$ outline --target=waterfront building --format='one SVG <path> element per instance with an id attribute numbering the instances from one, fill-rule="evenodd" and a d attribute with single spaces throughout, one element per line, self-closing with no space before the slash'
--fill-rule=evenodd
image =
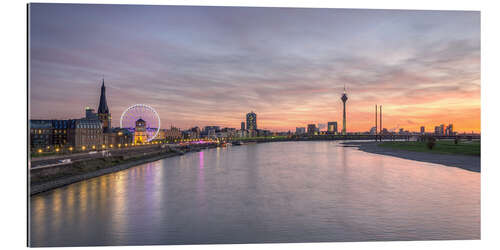
<path id="1" fill-rule="evenodd" d="M 445 130 L 445 126 L 446 125 L 442 124 L 438 126 L 435 126 L 435 135 L 445 135 L 447 128 Z"/>
<path id="2" fill-rule="evenodd" d="M 102 82 L 100 98 L 98 110 L 98 117 L 102 124 L 102 128 L 107 132 L 106 130 L 108 130 L 111 126 L 111 115 L 109 111 L 106 99 L 106 88 L 104 84 L 104 80 L 103 78 Z"/>
<path id="3" fill-rule="evenodd" d="M 56 146 L 57 147 L 63 147 L 67 144 L 69 131 L 72 127 L 70 120 L 50 120 L 52 124 L 53 129 L 52 140 L 52 145 Z"/>
<path id="4" fill-rule="evenodd" d="M 146 123 L 143 119 L 139 118 L 136 122 L 135 126 L 134 137 L 134 143 L 139 144 L 141 144 L 147 142 L 146 127 Z"/>
<path id="5" fill-rule="evenodd" d="M 165 132 L 165 139 L 169 140 L 173 140 L 180 139 L 182 137 L 182 133 L 180 129 L 172 126 L 171 125 L 170 129 L 166 129 Z"/>
<path id="6" fill-rule="evenodd" d="M 445 134 L 451 136 L 455 135 L 454 134 L 453 129 L 453 124 L 449 124 L 446 128 Z"/>
<path id="7" fill-rule="evenodd" d="M 102 136 L 103 132 L 102 125 L 100 121 L 96 119 L 79 119 L 69 120 L 68 139 L 68 144 L 74 147 L 79 149 L 83 147 L 90 148 L 95 145 L 100 145 L 103 139 Z"/>
<path id="8" fill-rule="evenodd" d="M 158 134 L 156 138 L 154 139 L 161 140 L 165 140 L 166 138 L 166 130 L 168 129 L 160 129 L 158 132 Z"/>
<path id="9" fill-rule="evenodd" d="M 345 135 L 346 135 L 346 102 L 348 99 L 347 95 L 346 94 L 345 85 L 344 88 L 344 92 L 342 96 L 341 95 L 341 99 L 343 103 L 343 123 L 342 134 Z"/>
<path id="10" fill-rule="evenodd" d="M 119 145 L 132 144 L 134 140 L 134 135 L 130 130 L 123 128 L 113 128 L 112 130 L 112 134 L 114 134 L 113 141 L 110 143 L 114 145 Z"/>
<path id="11" fill-rule="evenodd" d="M 304 127 L 296 127 L 296 135 L 301 135 L 306 133 L 306 128 Z"/>
<path id="12" fill-rule="evenodd" d="M 336 120 L 335 122 L 328 122 L 327 127 L 328 125 L 327 132 L 333 134 L 337 134 L 338 132 L 338 128 Z"/>
<path id="13" fill-rule="evenodd" d="M 39 149 L 43 149 L 52 145 L 52 136 L 53 131 L 52 122 L 49 120 L 30 120 L 30 147 L 32 151 Z"/>
<path id="14" fill-rule="evenodd" d="M 246 122 L 247 130 L 257 130 L 257 118 L 256 114 L 252 111 L 251 112 L 246 114 Z"/>
<path id="15" fill-rule="evenodd" d="M 222 132 L 226 133 L 226 136 L 224 137 L 228 137 L 231 138 L 236 136 L 236 129 L 234 128 L 226 128 L 228 127 L 221 129 L 221 133 Z"/>
<path id="16" fill-rule="evenodd" d="M 219 126 L 205 126 L 203 130 L 201 132 L 201 137 L 206 138 L 216 138 L 216 133 L 221 131 Z"/>
<path id="17" fill-rule="evenodd" d="M 236 137 L 241 137 L 239 138 L 244 137 L 248 137 L 248 131 L 244 129 L 242 130 L 238 130 L 236 133 Z"/>
<path id="18" fill-rule="evenodd" d="M 315 124 L 308 124 L 307 127 L 307 133 L 310 135 L 314 135 L 316 133 L 317 129 Z"/>
<path id="19" fill-rule="evenodd" d="M 256 136 L 263 137 L 271 136 L 272 134 L 273 133 L 269 130 L 256 130 L 257 134 Z"/>

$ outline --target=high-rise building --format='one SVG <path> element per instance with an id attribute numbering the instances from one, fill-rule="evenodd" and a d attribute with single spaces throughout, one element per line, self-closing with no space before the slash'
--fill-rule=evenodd
<path id="1" fill-rule="evenodd" d="M 343 103 L 343 123 L 342 134 L 345 135 L 346 133 L 346 102 L 348 99 L 347 95 L 346 94 L 345 85 L 344 87 L 344 92 L 341 98 L 341 99 Z"/>
<path id="2" fill-rule="evenodd" d="M 336 121 L 334 122 L 328 122 L 328 127 L 327 131 L 330 133 L 331 133 L 335 134 L 338 133 L 338 126 Z"/>
<path id="3" fill-rule="evenodd" d="M 111 115 L 109 111 L 106 99 L 106 94 L 105 90 L 106 90 L 104 83 L 104 78 L 102 81 L 101 92 L 98 110 L 98 117 L 102 124 L 102 128 L 107 131 L 111 126 Z"/>
<path id="4" fill-rule="evenodd" d="M 306 128 L 304 127 L 296 127 L 296 134 L 298 135 L 305 134 L 306 130 Z"/>
<path id="5" fill-rule="evenodd" d="M 446 130 L 445 134 L 450 136 L 454 135 L 453 128 L 453 124 L 449 124 L 446 128 Z"/>
<path id="6" fill-rule="evenodd" d="M 307 129 L 307 133 L 311 135 L 315 134 L 315 133 L 317 130 L 316 125 L 314 124 L 308 124 Z"/>
<path id="7" fill-rule="evenodd" d="M 440 127 L 439 126 L 435 126 L 434 134 L 437 135 L 441 134 L 440 133 Z"/>
<path id="8" fill-rule="evenodd" d="M 252 112 L 246 114 L 246 121 L 247 129 L 250 130 L 257 130 L 257 118 L 256 114 L 252 111 Z"/>
<path id="9" fill-rule="evenodd" d="M 421 134 L 425 134 L 425 127 L 423 126 L 420 127 L 420 132 Z"/>
<path id="10" fill-rule="evenodd" d="M 241 130 L 245 130 L 245 122 L 241 122 Z"/>

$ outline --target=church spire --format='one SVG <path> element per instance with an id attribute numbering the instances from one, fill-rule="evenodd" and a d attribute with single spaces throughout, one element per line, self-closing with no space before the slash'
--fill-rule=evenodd
<path id="1" fill-rule="evenodd" d="M 109 113 L 109 110 L 107 104 L 105 91 L 106 89 L 104 82 L 104 77 L 102 80 L 101 92 L 99 104 L 98 111 L 98 113 L 107 114 Z"/>

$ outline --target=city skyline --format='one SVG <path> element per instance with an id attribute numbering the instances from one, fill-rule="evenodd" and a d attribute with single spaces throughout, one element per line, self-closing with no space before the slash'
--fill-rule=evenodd
<path id="1" fill-rule="evenodd" d="M 118 126 L 120 114 L 129 106 L 138 103 L 150 104 L 158 111 L 165 129 L 171 125 L 182 128 L 211 125 L 218 125 L 237 128 L 251 109 L 258 115 L 259 128 L 281 131 L 295 131 L 296 127 L 342 120 L 342 103 L 340 99 L 345 83 L 349 100 L 347 104 L 347 132 L 368 131 L 373 127 L 373 104 L 384 105 L 384 125 L 387 129 L 404 128 L 417 132 L 423 125 L 428 131 L 438 125 L 453 123 L 455 132 L 480 132 L 480 65 L 479 12 L 461 11 L 404 11 L 325 9 L 243 8 L 153 6 L 133 6 L 117 5 L 83 5 L 33 4 L 34 11 L 31 20 L 31 51 L 30 119 L 68 119 L 82 116 L 85 107 L 89 106 L 97 110 L 100 80 L 104 76 L 107 89 L 107 99 L 114 127 Z M 325 23 L 332 24 L 328 29 L 322 28 Z M 63 17 L 68 22 L 60 23 Z"/>

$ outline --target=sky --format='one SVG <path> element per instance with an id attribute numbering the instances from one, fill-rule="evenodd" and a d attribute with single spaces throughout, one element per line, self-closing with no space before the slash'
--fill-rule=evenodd
<path id="1" fill-rule="evenodd" d="M 342 94 L 345 85 L 347 96 L 347 132 L 368 131 L 375 123 L 375 104 L 383 105 L 383 127 L 392 130 L 420 131 L 420 125 L 433 132 L 435 126 L 452 123 L 458 132 L 480 132 L 480 13 L 476 11 L 359 10 L 350 9 L 274 8 L 114 5 L 31 4 L 29 25 L 30 75 L 29 95 L 31 119 L 67 119 L 83 117 L 86 105 L 97 109 L 102 78 L 104 78 L 113 127 L 118 126 L 121 114 L 129 106 L 140 103 L 150 105 L 159 113 L 163 128 L 174 126 L 185 129 L 195 126 L 215 125 L 238 128 L 248 112 L 253 111 L 257 114 L 258 128 L 276 131 L 286 131 L 312 124 L 325 124 L 330 121 L 342 122 Z"/>

